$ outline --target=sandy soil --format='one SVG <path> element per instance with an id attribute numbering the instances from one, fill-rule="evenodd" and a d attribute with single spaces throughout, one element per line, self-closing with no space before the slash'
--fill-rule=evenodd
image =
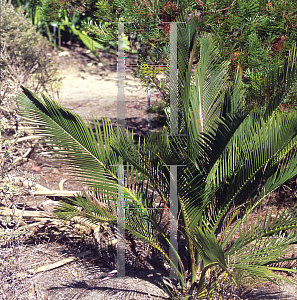
<path id="1" fill-rule="evenodd" d="M 103 53 L 99 54 L 101 62 L 91 56 L 93 55 L 83 48 L 76 46 L 71 49 L 63 48 L 66 54 L 60 57 L 58 52 L 51 54 L 59 67 L 59 70 L 63 78 L 60 94 L 61 104 L 65 107 L 72 110 L 90 121 L 92 120 L 92 114 L 100 120 L 102 118 L 107 118 L 116 123 L 117 113 L 117 99 L 118 95 L 117 80 L 117 56 L 109 53 Z M 134 67 L 127 67 L 125 71 L 125 108 L 126 126 L 138 133 L 145 134 L 148 132 L 148 114 L 144 111 L 148 108 L 147 93 L 140 80 L 134 77 L 133 73 Z M 127 54 L 125 57 L 125 65 L 133 65 L 137 64 L 137 58 L 135 54 Z M 158 100 L 158 96 L 157 91 L 151 90 L 151 104 Z M 153 125 L 152 129 L 158 127 Z M 152 118 L 156 115 L 152 114 Z"/>

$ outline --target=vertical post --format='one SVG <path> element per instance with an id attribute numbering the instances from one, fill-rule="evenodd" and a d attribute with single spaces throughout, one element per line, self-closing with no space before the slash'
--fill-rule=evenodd
<path id="1" fill-rule="evenodd" d="M 170 136 L 178 136 L 178 114 L 177 91 L 177 22 L 171 22 L 170 25 Z M 178 260 L 175 254 L 173 248 L 178 252 L 177 232 L 178 224 L 177 219 L 178 209 L 177 186 L 177 165 L 171 165 L 170 168 L 171 177 L 170 178 L 170 279 L 177 279 L 177 275 L 173 268 L 173 264 L 178 267 Z"/>
<path id="2" fill-rule="evenodd" d="M 177 22 L 171 22 L 170 25 L 170 135 L 175 136 L 179 135 L 178 134 L 178 115 L 177 82 Z"/>
<path id="3" fill-rule="evenodd" d="M 61 47 L 61 29 L 59 24 L 58 26 L 58 42 L 60 49 Z"/>
<path id="4" fill-rule="evenodd" d="M 56 50 L 56 24 L 52 24 L 53 28 L 54 40 L 54 50 Z"/>
<path id="5" fill-rule="evenodd" d="M 118 190 L 117 213 L 117 229 L 118 233 L 117 254 L 117 277 L 125 277 L 125 210 L 124 187 L 124 166 L 119 164 L 118 169 Z M 124 23 L 120 22 L 118 24 L 118 58 L 117 63 L 118 85 L 117 113 L 117 120 L 118 126 L 117 131 L 117 135 L 120 136 L 124 134 L 125 124 L 125 106 L 124 89 L 125 67 L 124 40 Z"/>
<path id="6" fill-rule="evenodd" d="M 117 213 L 117 229 L 118 233 L 117 238 L 118 238 L 117 247 L 117 276 L 120 277 L 124 277 L 125 275 L 125 210 L 124 187 L 124 167 L 123 165 L 119 165 L 118 172 L 118 190 Z"/>
<path id="7" fill-rule="evenodd" d="M 173 279 L 177 279 L 177 275 L 175 271 L 174 270 L 173 265 L 177 266 L 178 268 L 178 260 L 175 254 L 174 253 L 174 248 L 177 252 L 178 250 L 177 233 L 178 224 L 177 220 L 178 208 L 177 187 L 177 165 L 171 165 L 170 168 L 171 177 L 170 178 L 170 278 Z"/>
<path id="8" fill-rule="evenodd" d="M 117 64 L 118 82 L 118 89 L 117 114 L 117 118 L 118 126 L 123 128 L 124 130 L 125 126 L 125 107 L 124 88 L 125 68 L 125 64 L 124 43 L 124 23 L 120 22 L 118 24 L 118 60 Z"/>

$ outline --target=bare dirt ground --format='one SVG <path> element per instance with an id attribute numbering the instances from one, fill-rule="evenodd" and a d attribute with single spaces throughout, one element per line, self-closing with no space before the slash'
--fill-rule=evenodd
<path id="1" fill-rule="evenodd" d="M 61 88 L 61 104 L 65 107 L 92 121 L 92 115 L 99 118 L 107 118 L 115 123 L 117 116 L 117 99 L 118 95 L 117 78 L 117 56 L 106 52 L 99 54 L 101 62 L 85 49 L 78 46 L 71 49 L 63 48 L 65 55 L 59 56 L 58 52 L 51 54 L 59 67 L 61 74 L 64 78 Z M 147 92 L 140 80 L 133 75 L 133 71 L 137 68 L 128 66 L 137 64 L 137 58 L 136 54 L 125 53 L 125 59 L 126 68 L 125 71 L 125 87 L 124 91 L 125 99 L 125 110 L 126 126 L 138 134 L 146 134 L 148 131 L 148 115 L 145 111 L 148 107 Z M 151 90 L 151 104 L 158 100 L 159 95 L 156 90 Z M 152 124 L 152 130 L 157 128 L 159 124 Z M 157 116 L 152 113 L 151 118 Z"/>
<path id="2" fill-rule="evenodd" d="M 62 167 L 54 167 L 49 161 L 46 153 L 47 149 L 38 144 L 28 141 L 23 144 L 25 148 L 33 147 L 26 160 L 20 164 L 20 169 L 32 172 L 41 178 L 37 183 L 50 191 L 34 195 L 27 195 L 16 200 L 17 206 L 20 210 L 24 208 L 28 216 L 23 216 L 23 222 L 31 227 L 29 233 L 22 239 L 18 237 L 18 242 L 5 249 L 1 248 L 0 263 L 3 271 L 0 275 L 0 299 L 6 300 L 17 299 L 31 300 L 52 299 L 81 299 L 85 300 L 98 299 L 166 299 L 165 295 L 158 286 L 162 276 L 169 276 L 169 267 L 158 253 L 154 253 L 138 240 L 134 241 L 127 236 L 126 245 L 126 278 L 116 278 L 116 257 L 115 234 L 113 230 L 106 226 L 101 226 L 97 237 L 93 229 L 83 230 L 79 229 L 72 223 L 65 224 L 52 218 L 52 211 L 57 202 L 61 197 L 48 195 L 54 190 L 58 192 L 83 190 L 87 187 L 75 181 Z M 83 48 L 76 47 L 72 49 L 63 49 L 69 51 L 69 56 L 59 56 L 58 52 L 51 54 L 59 66 L 61 73 L 65 77 L 61 91 L 61 104 L 66 107 L 91 120 L 92 113 L 99 118 L 107 117 L 116 122 L 117 81 L 116 64 L 116 56 L 111 54 L 101 54 L 102 66 L 98 65 L 98 61 L 92 58 Z M 147 96 L 139 81 L 134 79 L 131 71 L 127 70 L 127 77 L 125 93 L 126 98 L 126 125 L 137 134 L 147 134 L 147 115 L 144 111 L 147 106 Z M 290 285 L 284 284 L 279 288 L 264 287 L 256 290 L 237 290 L 229 299 L 296 299 L 295 291 Z M 126 63 L 136 63 L 136 59 L 127 55 Z M 36 217 L 30 216 L 29 211 Z M 41 214 L 48 214 L 48 218 Z"/>

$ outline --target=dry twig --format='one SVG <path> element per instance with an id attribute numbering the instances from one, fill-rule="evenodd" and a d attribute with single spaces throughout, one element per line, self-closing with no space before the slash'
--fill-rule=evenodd
<path id="1" fill-rule="evenodd" d="M 75 255 L 77 256 L 72 256 L 68 258 L 63 259 L 52 264 L 47 265 L 39 267 L 36 269 L 30 269 L 25 272 L 16 274 L 15 277 L 20 278 L 22 278 L 28 275 L 31 275 L 36 274 L 42 272 L 48 271 L 62 266 L 70 262 L 72 262 L 80 258 L 88 255 L 91 254 L 91 251 L 89 250 L 82 253 Z"/>

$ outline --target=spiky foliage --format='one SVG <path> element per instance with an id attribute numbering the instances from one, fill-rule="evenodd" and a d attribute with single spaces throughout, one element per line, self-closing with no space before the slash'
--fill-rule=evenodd
<path id="1" fill-rule="evenodd" d="M 275 68 L 265 82 L 263 89 L 269 92 L 269 105 L 262 109 L 248 110 L 245 104 L 240 73 L 236 74 L 234 83 L 227 82 L 228 63 L 216 64 L 218 53 L 209 35 L 201 35 L 200 59 L 195 75 L 195 83 L 191 85 L 192 55 L 196 44 L 198 19 L 194 17 L 185 26 L 181 23 L 178 35 L 179 49 L 179 93 L 182 110 L 180 116 L 183 120 L 185 136 L 170 136 L 165 126 L 161 133 L 153 133 L 141 143 L 134 144 L 132 135 L 118 127 L 116 132 L 109 122 L 103 122 L 103 132 L 94 118 L 94 129 L 87 127 L 80 117 L 44 96 L 43 101 L 25 88 L 17 98 L 22 114 L 40 125 L 40 133 L 48 138 L 51 144 L 59 148 L 55 157 L 64 163 L 99 196 L 78 197 L 70 203 L 62 203 L 56 211 L 57 215 L 66 220 L 79 216 L 92 223 L 109 222 L 115 224 L 117 219 L 115 211 L 119 186 L 123 186 L 126 204 L 125 228 L 163 253 L 164 257 L 171 261 L 163 241 L 169 246 L 170 242 L 166 229 L 161 226 L 160 210 L 151 210 L 147 208 L 163 208 L 170 204 L 170 185 L 173 179 L 169 165 L 180 165 L 176 184 L 179 207 L 178 219 L 180 232 L 186 240 L 190 263 L 190 269 L 185 268 L 176 248 L 174 252 L 179 265 L 173 265 L 185 293 L 187 289 L 187 273 L 191 273 L 191 287 L 209 299 L 213 298 L 218 278 L 222 275 L 237 284 L 254 283 L 269 281 L 276 282 L 279 277 L 273 271 L 288 270 L 277 264 L 291 260 L 283 257 L 291 244 L 297 242 L 297 235 L 291 230 L 297 227 L 295 211 L 273 215 L 273 209 L 268 209 L 264 217 L 260 215 L 261 200 L 297 174 L 296 136 L 297 130 L 297 112 L 290 112 L 284 117 L 277 109 L 297 79 L 296 52 L 293 48 L 283 68 Z M 217 274 L 209 285 L 209 290 L 205 290 L 205 281 L 209 279 L 208 270 L 217 270 Z M 125 165 L 124 182 L 118 185 L 120 165 Z M 257 207 L 259 214 L 255 219 L 254 212 Z M 106 200 L 114 204 L 106 207 Z"/>

